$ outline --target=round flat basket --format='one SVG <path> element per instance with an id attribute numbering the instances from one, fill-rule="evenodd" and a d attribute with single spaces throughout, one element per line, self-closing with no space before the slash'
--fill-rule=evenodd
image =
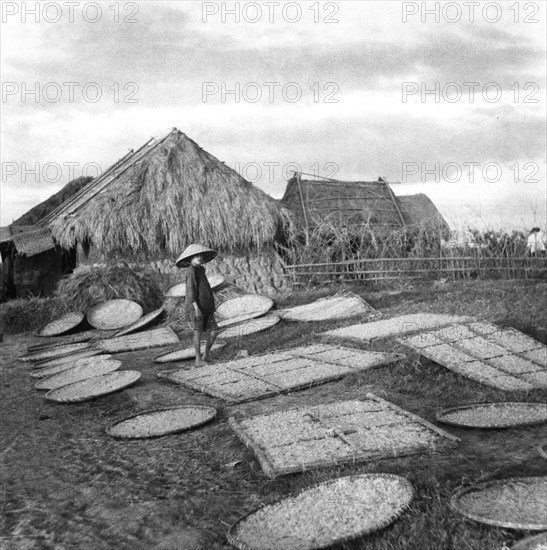
<path id="1" fill-rule="evenodd" d="M 189 347 L 189 348 L 176 350 L 159 356 L 154 359 L 154 362 L 159 363 L 164 363 L 177 361 L 181 361 L 194 358 L 196 356 L 194 347 Z M 211 351 L 214 352 L 221 349 L 225 347 L 227 343 L 223 341 L 218 341 L 212 346 Z"/>
<path id="2" fill-rule="evenodd" d="M 31 345 L 27 346 L 27 354 L 32 354 L 38 352 L 47 350 L 64 345 L 76 343 L 82 343 L 91 341 L 92 335 L 88 332 L 86 333 L 81 333 L 73 335 L 66 337 L 61 337 L 48 341 L 38 344 Z"/>
<path id="3" fill-rule="evenodd" d="M 227 328 L 221 329 L 222 338 L 240 338 L 256 332 L 259 332 L 270 328 L 278 323 L 280 319 L 276 316 L 272 315 L 266 315 L 266 316 L 246 321 L 235 325 L 229 326 Z"/>
<path id="4" fill-rule="evenodd" d="M 115 438 L 134 439 L 158 437 L 181 432 L 204 425 L 214 419 L 217 413 L 216 409 L 210 407 L 198 406 L 181 406 L 144 412 L 130 417 L 118 422 L 106 430 L 108 434 Z"/>
<path id="5" fill-rule="evenodd" d="M 45 368 L 49 368 L 55 366 L 74 362 L 80 359 L 95 356 L 101 354 L 101 350 L 94 348 L 89 348 L 81 351 L 60 357 L 41 361 L 31 366 L 35 369 L 31 374 L 32 377 L 35 371 L 39 371 Z"/>
<path id="6" fill-rule="evenodd" d="M 538 451 L 540 455 L 541 456 L 546 459 L 547 459 L 547 443 L 543 443 L 545 444 L 538 446 Z"/>
<path id="7" fill-rule="evenodd" d="M 547 421 L 547 403 L 503 402 L 499 403 L 477 403 L 446 409 L 437 414 L 437 420 L 443 423 L 461 427 L 476 428 L 505 428 L 540 424 Z"/>
<path id="8" fill-rule="evenodd" d="M 25 362 L 40 362 L 49 359 L 64 357 L 73 353 L 78 352 L 91 347 L 91 344 L 87 342 L 81 342 L 83 343 L 68 344 L 57 346 L 40 351 L 20 357 L 19 360 Z"/>
<path id="9" fill-rule="evenodd" d="M 43 378 L 35 384 L 35 388 L 39 390 L 53 390 L 77 382 L 116 371 L 122 366 L 121 361 L 112 359 L 93 363 L 81 364 Z"/>
<path id="10" fill-rule="evenodd" d="M 64 334 L 78 327 L 83 321 L 85 317 L 83 313 L 79 312 L 70 312 L 46 324 L 38 330 L 37 334 L 43 337 L 56 336 Z"/>
<path id="11" fill-rule="evenodd" d="M 182 281 L 170 286 L 164 290 L 164 296 L 172 298 L 181 298 L 185 297 L 186 293 L 186 282 Z M 223 277 L 216 274 L 209 275 L 207 278 L 212 291 L 222 285 L 225 281 Z"/>
<path id="12" fill-rule="evenodd" d="M 81 358 L 52 366 L 34 370 L 30 374 L 31 378 L 39 379 L 48 377 L 79 366 L 86 365 L 99 365 L 108 360 L 113 356 L 107 354 L 102 355 L 95 355 Z"/>
<path id="13" fill-rule="evenodd" d="M 547 530 L 547 477 L 523 477 L 521 478 L 512 478 L 481 483 L 473 487 L 459 490 L 452 496 L 451 507 L 462 515 L 479 522 L 500 527 L 521 530 Z"/>
<path id="14" fill-rule="evenodd" d="M 411 483 L 403 477 L 389 474 L 364 474 L 330 480 L 307 489 L 296 495 L 266 506 L 242 518 L 229 529 L 227 536 L 230 543 L 241 550 L 309 550 L 322 548 L 356 538 L 383 528 L 390 524 L 405 510 L 412 500 L 414 493 Z"/>
<path id="15" fill-rule="evenodd" d="M 123 299 L 116 299 L 104 302 L 95 306 L 88 311 L 87 315 L 88 321 L 94 328 L 104 330 L 111 330 L 120 329 L 134 323 L 142 317 L 143 313 L 142 307 L 134 301 Z"/>
<path id="16" fill-rule="evenodd" d="M 84 401 L 115 392 L 125 388 L 135 383 L 141 376 L 141 372 L 128 370 L 113 372 L 91 378 L 70 384 L 50 391 L 45 395 L 46 399 L 63 403 L 79 402 Z"/>
<path id="17" fill-rule="evenodd" d="M 164 307 L 163 306 L 151 312 L 141 318 L 134 323 L 127 327 L 115 333 L 112 337 L 117 337 L 136 332 L 144 328 L 148 328 L 150 326 L 155 322 L 160 319 L 164 311 Z"/>
<path id="18" fill-rule="evenodd" d="M 245 315 L 254 314 L 257 316 L 267 313 L 273 306 L 273 300 L 265 296 L 254 294 L 250 294 L 244 296 L 236 297 L 225 301 L 218 306 L 216 312 L 218 316 L 224 319 L 228 319 L 236 317 L 240 317 Z"/>
<path id="19" fill-rule="evenodd" d="M 519 541 L 512 546 L 512 550 L 547 550 L 547 532 L 544 532 L 537 535 L 531 536 Z"/>
<path id="20" fill-rule="evenodd" d="M 217 319 L 217 324 L 219 328 L 225 328 L 242 323 L 242 322 L 247 321 L 259 317 L 263 314 L 259 312 L 253 312 L 255 313 L 250 313 L 236 317 L 226 319 L 222 318 Z"/>

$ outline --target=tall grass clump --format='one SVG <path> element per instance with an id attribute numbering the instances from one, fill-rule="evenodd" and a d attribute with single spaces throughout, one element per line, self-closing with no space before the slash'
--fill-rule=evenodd
<path id="1" fill-rule="evenodd" d="M 112 299 L 127 299 L 132 300 L 140 304 L 146 313 L 161 306 L 163 299 L 160 276 L 151 270 L 143 269 L 133 269 L 123 262 L 116 265 L 99 267 L 83 266 L 76 269 L 74 273 L 63 279 L 59 283 L 56 295 L 69 303 L 73 310 L 85 311 L 97 304 Z"/>

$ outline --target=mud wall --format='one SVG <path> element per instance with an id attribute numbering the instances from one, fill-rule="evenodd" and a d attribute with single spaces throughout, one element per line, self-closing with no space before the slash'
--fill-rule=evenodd
<path id="1" fill-rule="evenodd" d="M 255 252 L 249 253 L 240 252 L 236 253 L 221 253 L 211 262 L 205 265 L 206 270 L 209 275 L 218 274 L 237 286 L 250 292 L 267 295 L 272 297 L 289 292 L 291 288 L 290 280 L 285 274 L 282 259 L 273 249 L 265 249 L 259 253 Z M 130 267 L 139 268 L 146 267 L 151 268 L 162 275 L 166 286 L 185 280 L 185 269 L 180 269 L 174 266 L 175 257 L 146 262 L 127 262 Z M 86 257 L 79 253 L 79 265 L 106 265 L 107 261 L 102 257 L 92 252 Z"/>
<path id="2" fill-rule="evenodd" d="M 218 274 L 237 286 L 250 292 L 273 296 L 284 293 L 290 290 L 290 282 L 285 274 L 282 260 L 272 249 L 258 254 L 219 254 L 216 259 L 205 265 L 206 270 L 209 275 Z M 185 279 L 185 270 L 174 267 L 173 260 L 159 260 L 151 264 L 152 268 L 160 273 L 168 276 L 170 282 L 174 283 Z"/>

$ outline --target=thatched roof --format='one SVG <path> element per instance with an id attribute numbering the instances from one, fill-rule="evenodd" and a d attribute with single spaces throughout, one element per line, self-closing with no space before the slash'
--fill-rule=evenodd
<path id="1" fill-rule="evenodd" d="M 12 225 L 0 228 L 0 247 L 5 253 L 12 244 L 16 252 L 22 255 L 29 257 L 36 255 L 56 247 L 49 228 L 25 225 L 21 226 Z"/>
<path id="2" fill-rule="evenodd" d="M 59 191 L 44 201 L 35 206 L 18 219 L 11 224 L 15 226 L 28 225 L 33 225 L 37 223 L 78 191 L 92 180 L 92 178 L 83 176 L 73 180 L 68 183 Z"/>
<path id="3" fill-rule="evenodd" d="M 333 180 L 304 180 L 297 174 L 289 180 L 282 200 L 294 213 L 300 227 L 312 230 L 318 226 L 336 228 L 342 227 L 354 230 L 358 233 L 366 226 L 376 231 L 387 230 L 404 227 L 405 222 L 395 197 L 387 182 L 381 178 L 375 181 L 367 181 L 353 182 Z"/>
<path id="4" fill-rule="evenodd" d="M 42 221 L 51 225 L 54 236 L 61 245 L 68 248 L 78 242 L 91 241 L 95 248 L 106 254 L 177 255 L 192 241 L 222 250 L 258 248 L 273 241 L 291 222 L 291 213 L 271 197 L 244 179 L 239 174 L 205 151 L 180 131 L 174 130 L 161 140 L 151 140 L 140 149 L 127 155 L 106 172 L 91 182 Z"/>
<path id="5" fill-rule="evenodd" d="M 427 195 L 421 193 L 412 195 L 402 195 L 397 197 L 398 201 L 407 225 L 418 227 L 424 227 L 440 232 L 443 237 L 447 238 L 450 232 L 450 228 L 448 224 L 434 204 Z"/>

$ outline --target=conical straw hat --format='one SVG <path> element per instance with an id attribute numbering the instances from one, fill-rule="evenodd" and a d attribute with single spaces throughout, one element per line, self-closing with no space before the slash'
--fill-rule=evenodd
<path id="1" fill-rule="evenodd" d="M 208 262 L 212 260 L 217 256 L 217 252 L 202 245 L 196 244 L 192 244 L 187 247 L 179 257 L 175 263 L 176 267 L 189 267 L 190 264 L 193 257 L 197 255 L 203 255 L 205 258 L 205 262 Z"/>

